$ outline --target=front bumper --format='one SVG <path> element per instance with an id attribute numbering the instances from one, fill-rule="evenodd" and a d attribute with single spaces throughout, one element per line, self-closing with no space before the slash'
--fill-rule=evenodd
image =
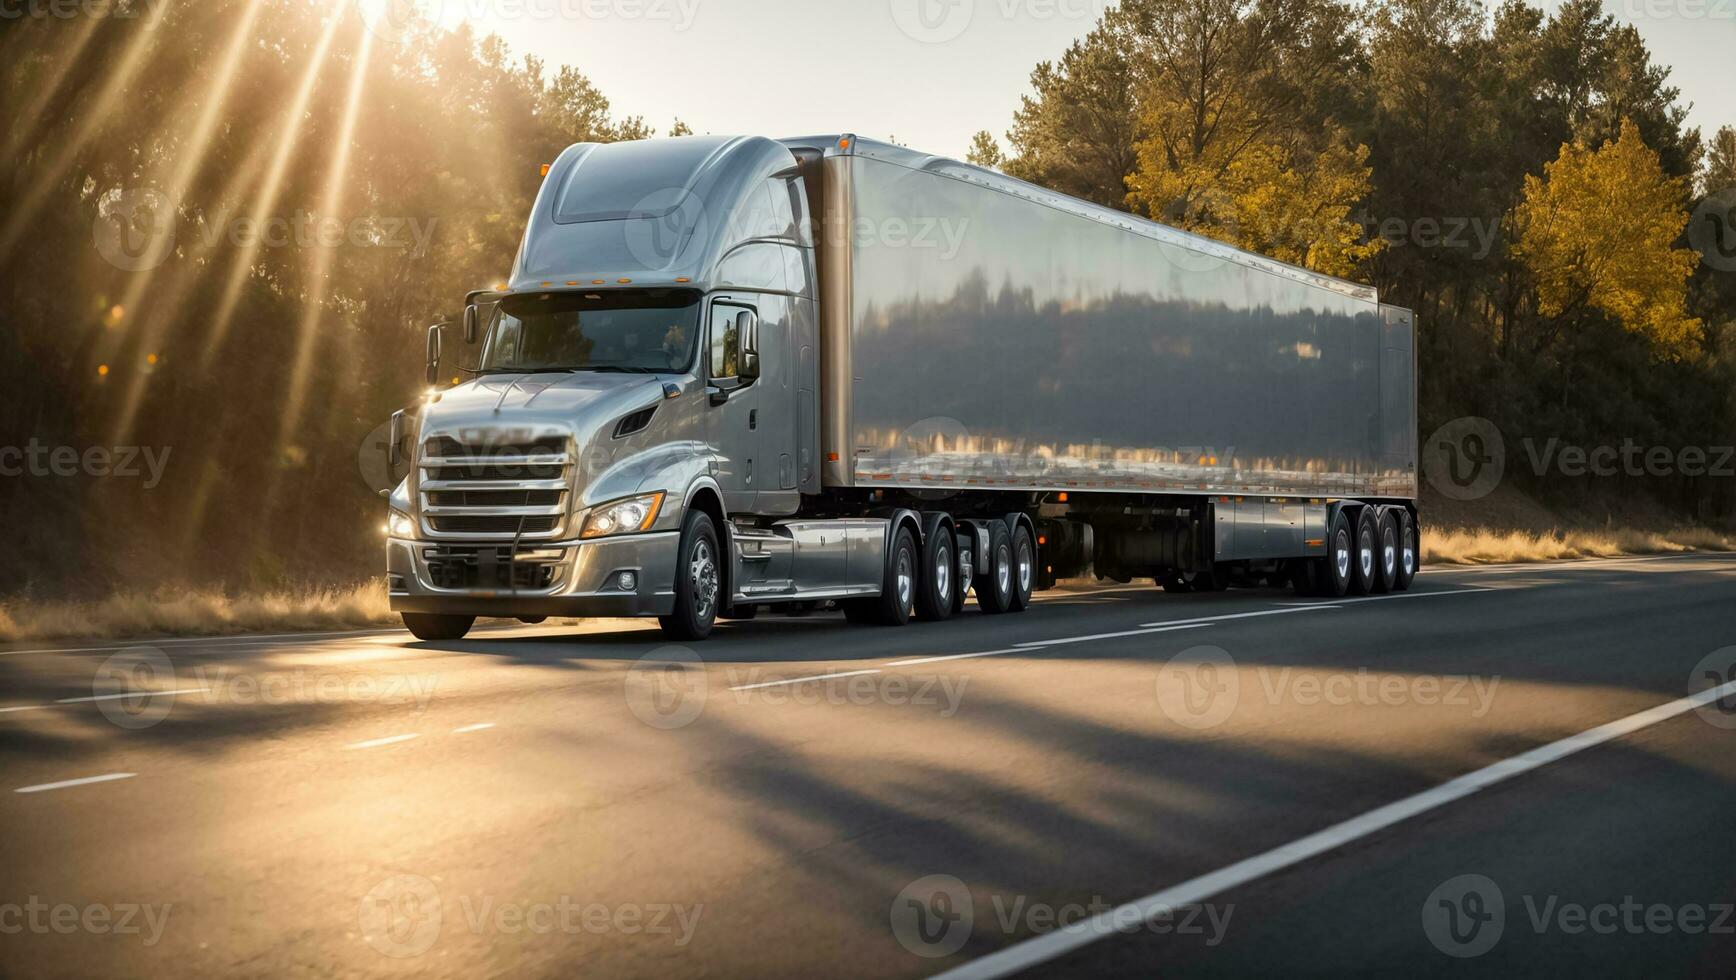
<path id="1" fill-rule="evenodd" d="M 673 611 L 679 532 L 671 531 L 577 541 L 522 543 L 514 559 L 510 543 L 431 541 L 390 538 L 387 544 L 390 603 L 392 611 L 499 617 L 627 617 L 668 615 Z M 621 572 L 632 572 L 637 582 L 632 590 L 621 589 L 619 582 Z"/>

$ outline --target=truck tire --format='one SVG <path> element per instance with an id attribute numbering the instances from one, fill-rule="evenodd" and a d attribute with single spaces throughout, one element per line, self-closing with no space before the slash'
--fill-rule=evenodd
<path id="1" fill-rule="evenodd" d="M 1385 594 L 1397 590 L 1398 568 L 1400 557 L 1400 544 L 1398 526 L 1393 513 L 1388 511 L 1379 518 L 1377 524 L 1376 554 L 1377 568 L 1372 590 L 1378 594 Z"/>
<path id="2" fill-rule="evenodd" d="M 424 641 L 449 641 L 463 638 L 473 625 L 476 617 L 459 615 L 401 612 L 402 621 L 407 629 L 417 638 Z"/>
<path id="3" fill-rule="evenodd" d="M 976 542 L 975 536 L 967 529 L 961 529 L 955 536 L 957 563 L 956 587 L 954 591 L 953 612 L 957 613 L 963 610 L 967 594 L 972 587 L 975 576 L 975 564 Z"/>
<path id="4" fill-rule="evenodd" d="M 900 527 L 895 534 L 884 574 L 882 593 L 879 597 L 849 600 L 843 605 L 846 619 L 853 623 L 898 626 L 906 625 L 913 614 L 917 588 L 918 555 L 914 538 L 908 527 Z"/>
<path id="5" fill-rule="evenodd" d="M 955 593 L 959 584 L 957 547 L 954 533 L 949 525 L 943 523 L 936 526 L 921 549 L 922 556 L 916 588 L 915 612 L 924 620 L 939 621 L 950 617 L 955 607 Z"/>
<path id="6" fill-rule="evenodd" d="M 1379 568 L 1378 551 L 1378 529 L 1373 507 L 1363 507 L 1355 523 L 1354 529 L 1350 593 L 1359 596 L 1367 595 L 1374 591 Z"/>
<path id="7" fill-rule="evenodd" d="M 659 617 L 659 623 L 665 635 L 672 639 L 694 641 L 705 639 L 713 630 L 719 607 L 719 592 L 722 585 L 717 533 L 711 519 L 704 511 L 689 511 L 683 521 L 678 556 L 675 587 L 676 597 L 674 611 L 669 615 Z"/>
<path id="8" fill-rule="evenodd" d="M 1013 584 L 1008 611 L 1021 612 L 1029 607 L 1037 571 L 1038 554 L 1034 540 L 1028 527 L 1021 523 L 1014 526 L 1011 536 L 1012 544 Z"/>
<path id="9" fill-rule="evenodd" d="M 979 608 L 983 613 L 996 614 L 1004 613 L 1011 610 L 1014 574 L 1011 535 L 1003 520 L 988 521 L 989 530 L 988 567 L 979 569 L 973 585 Z"/>
<path id="10" fill-rule="evenodd" d="M 1399 591 L 1407 591 L 1413 582 L 1420 566 L 1420 554 L 1415 523 L 1408 512 L 1401 511 L 1395 516 L 1399 526 L 1400 548 L 1398 567 L 1398 577 L 1395 588 Z"/>
<path id="11" fill-rule="evenodd" d="M 1317 573 L 1318 595 L 1328 598 L 1344 597 L 1350 591 L 1354 560 L 1354 537 L 1349 518 L 1340 510 L 1332 521 L 1327 538 L 1327 555 L 1322 559 L 1317 559 Z"/>

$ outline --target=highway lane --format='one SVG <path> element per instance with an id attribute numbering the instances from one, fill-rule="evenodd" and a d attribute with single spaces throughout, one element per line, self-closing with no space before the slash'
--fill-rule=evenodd
<path id="1" fill-rule="evenodd" d="M 1047 910 L 1116 905 L 1235 863 L 1501 760 L 1686 694 L 1698 663 L 1729 644 L 1736 560 L 1698 557 L 1430 572 L 1404 597 L 1319 604 L 1267 589 L 1182 597 L 1138 587 L 1049 594 L 1030 613 L 888 629 L 849 628 L 836 615 L 727 624 L 712 641 L 680 648 L 631 623 L 513 628 L 430 646 L 397 632 L 157 644 L 167 662 L 115 649 L 0 653 L 0 867 L 0 945 L 9 975 L 71 975 L 173 969 L 180 973 L 769 974 L 926 975 L 1054 932 Z M 1148 931 L 1110 935 L 1044 964 L 1045 969 L 1144 974 L 1172 965 L 1209 972 L 1377 966 L 1434 971 L 1509 962 L 1534 946 L 1512 928 L 1494 952 L 1467 962 L 1444 955 L 1426 936 L 1419 909 L 1450 869 L 1513 869 L 1515 897 L 1556 881 L 1561 895 L 1600 893 L 1572 869 L 1641 868 L 1702 886 L 1656 892 L 1672 901 L 1736 901 L 1679 842 L 1710 830 L 1732 801 L 1731 735 L 1714 706 L 1582 754 L 1225 894 L 1231 912 L 1216 945 Z M 4 906 L 32 898 L 50 907 L 157 910 L 161 935 L 46 926 L 7 933 Z M 1426 830 L 1455 819 L 1497 828 L 1440 868 L 1441 838 Z M 1574 790 L 1633 770 L 1655 789 L 1570 804 Z M 1696 964 L 1709 936 L 1655 942 L 1662 962 Z M 1678 821 L 1648 844 L 1646 813 L 1655 806 Z M 193 693 L 90 701 L 139 688 Z M 1385 919 L 1343 911 L 1373 898 Z M 16 792 L 86 778 L 126 775 L 104 782 Z"/>

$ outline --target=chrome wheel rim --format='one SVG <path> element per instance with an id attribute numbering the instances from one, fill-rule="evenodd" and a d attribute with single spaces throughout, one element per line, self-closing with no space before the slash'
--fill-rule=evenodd
<path id="1" fill-rule="evenodd" d="M 1414 575 L 1416 566 L 1416 560 L 1415 549 L 1411 532 L 1407 529 L 1404 535 L 1404 541 L 1402 549 L 1402 557 L 1404 573 L 1407 577 Z"/>
<path id="2" fill-rule="evenodd" d="M 908 549 L 901 549 L 898 554 L 895 573 L 895 582 L 896 594 L 901 607 L 905 607 L 910 604 L 913 592 L 913 577 L 911 553 Z"/>
<path id="3" fill-rule="evenodd" d="M 937 550 L 936 561 L 934 570 L 937 596 L 943 603 L 950 599 L 951 556 L 950 551 L 946 546 L 942 545 Z"/>
<path id="4" fill-rule="evenodd" d="M 1373 543 L 1367 535 L 1360 535 L 1358 543 L 1358 559 L 1361 571 L 1365 581 L 1372 578 L 1374 570 L 1375 561 Z"/>
<path id="5" fill-rule="evenodd" d="M 1004 594 L 1010 591 L 1012 574 L 1010 549 L 1004 544 L 997 548 L 996 557 L 996 573 L 998 589 Z"/>
<path id="6" fill-rule="evenodd" d="M 1348 579 L 1350 572 L 1350 549 L 1348 533 L 1341 531 L 1335 537 L 1335 566 L 1339 579 Z"/>
<path id="7" fill-rule="evenodd" d="M 695 596 L 695 615 L 702 620 L 710 618 L 716 601 L 718 585 L 716 563 L 708 542 L 701 538 L 695 543 L 690 564 L 690 574 Z"/>
<path id="8" fill-rule="evenodd" d="M 1397 555 L 1398 549 L 1393 539 L 1393 535 L 1390 530 L 1383 536 L 1383 568 L 1385 576 L 1390 577 L 1395 574 L 1398 559 Z"/>
<path id="9" fill-rule="evenodd" d="M 1019 586 L 1021 593 L 1028 593 L 1031 588 L 1032 561 L 1028 544 L 1021 541 L 1018 551 L 1018 559 L 1017 563 L 1019 580 Z"/>

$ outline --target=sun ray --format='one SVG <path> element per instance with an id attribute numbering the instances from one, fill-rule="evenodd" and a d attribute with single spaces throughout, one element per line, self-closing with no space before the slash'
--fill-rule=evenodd
<path id="1" fill-rule="evenodd" d="M 0 233 L 0 258 L 8 257 L 28 229 L 38 210 L 57 187 L 62 176 L 74 163 L 78 154 L 107 121 L 118 101 L 129 91 L 133 81 L 162 31 L 141 28 L 130 41 L 118 64 L 109 73 L 90 109 L 81 113 L 82 122 L 46 171 L 28 182 L 30 189 L 9 215 Z M 159 12 L 156 16 L 167 16 L 167 12 Z"/>
<path id="2" fill-rule="evenodd" d="M 34 134 L 36 125 L 42 115 L 48 108 L 95 35 L 103 18 L 88 16 L 67 50 L 54 55 L 55 68 L 37 89 L 35 97 L 19 114 L 7 138 L 3 154 L 6 159 L 15 158 L 26 140 Z M 13 35 L 13 40 L 25 35 L 20 32 Z"/>
<path id="3" fill-rule="evenodd" d="M 348 0 L 338 0 L 338 4 L 317 43 L 288 111 L 283 116 L 283 130 L 275 147 L 270 169 L 248 218 L 252 226 L 257 227 L 268 217 L 275 204 L 302 133 L 301 120 L 316 88 L 327 55 L 348 7 Z M 208 367 L 226 336 L 244 287 L 262 243 L 261 236 L 255 236 L 242 250 L 236 258 L 212 321 L 211 332 L 203 348 L 201 367 Z"/>
<path id="4" fill-rule="evenodd" d="M 313 251 L 303 315 L 297 331 L 297 347 L 290 377 L 290 385 L 280 425 L 280 444 L 297 423 L 304 404 L 314 350 L 317 345 L 319 323 L 323 311 L 335 248 L 318 248 Z M 354 131 L 361 107 L 372 48 L 373 34 L 365 31 L 353 68 L 342 118 L 319 205 L 321 219 L 337 215 L 342 206 Z"/>

